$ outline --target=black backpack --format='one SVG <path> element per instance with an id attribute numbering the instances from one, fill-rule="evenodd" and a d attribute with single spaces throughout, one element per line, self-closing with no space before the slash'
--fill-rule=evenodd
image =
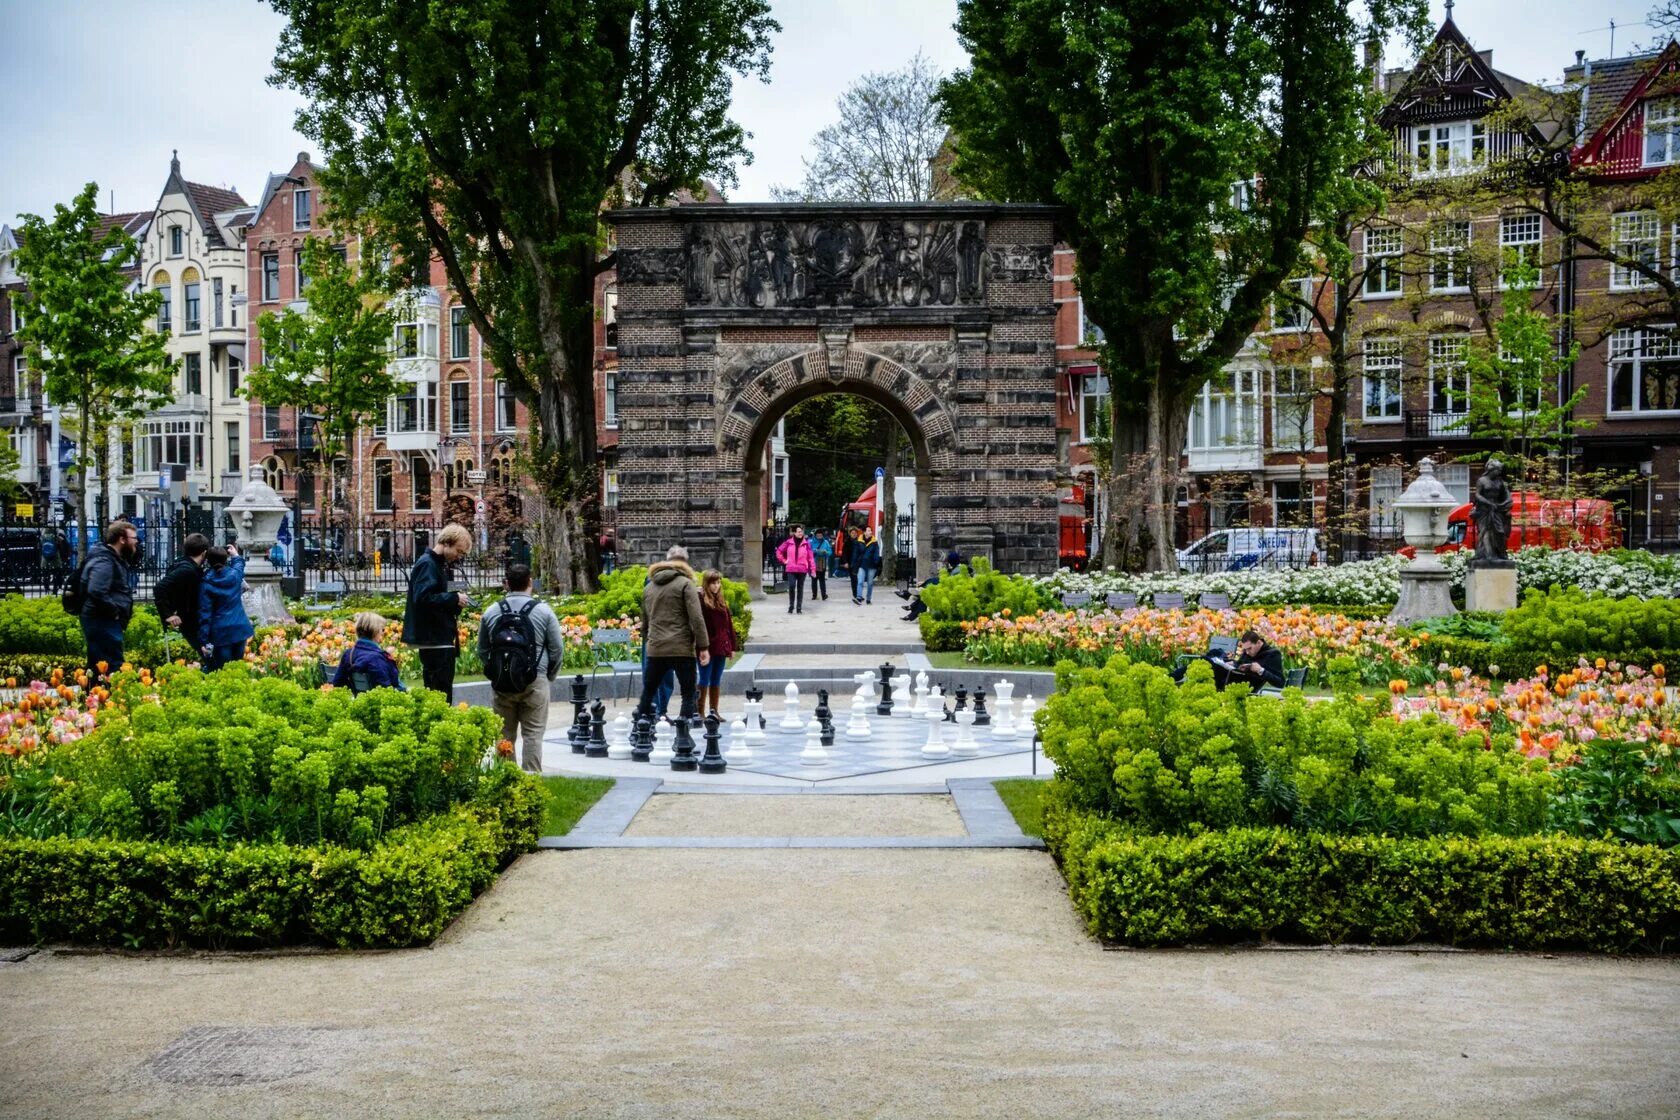
<path id="1" fill-rule="evenodd" d="M 67 615 L 79 618 L 86 601 L 86 589 L 85 585 L 88 565 L 92 558 L 91 550 L 88 557 L 78 564 L 61 592 L 61 606 Z"/>
<path id="2" fill-rule="evenodd" d="M 530 617 L 539 601 L 533 598 L 516 612 L 509 610 L 505 600 L 492 623 L 484 644 L 483 657 L 485 673 L 494 691 L 505 694 L 523 692 L 537 680 L 539 653 L 536 632 Z"/>

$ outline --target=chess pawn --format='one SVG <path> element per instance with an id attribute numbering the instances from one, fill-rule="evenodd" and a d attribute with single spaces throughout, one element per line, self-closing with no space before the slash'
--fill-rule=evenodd
<path id="1" fill-rule="evenodd" d="M 799 713 L 799 692 L 797 684 L 790 681 L 784 691 L 784 717 L 779 726 L 783 731 L 798 731 L 803 729 L 804 725 Z"/>
<path id="2" fill-rule="evenodd" d="M 975 726 L 990 726 L 992 719 L 991 715 L 987 710 L 985 704 L 985 693 L 983 688 L 977 688 L 974 694 L 974 700 Z"/>
<path id="3" fill-rule="evenodd" d="M 589 736 L 587 741 L 585 753 L 588 758 L 605 758 L 609 756 L 609 748 L 604 734 L 605 722 L 605 704 L 598 698 L 590 708 Z"/>
<path id="4" fill-rule="evenodd" d="M 650 717 L 641 713 L 636 713 L 632 724 L 630 757 L 633 761 L 644 762 L 649 761 L 654 742 L 654 728 Z"/>
<path id="5" fill-rule="evenodd" d="M 864 693 L 860 692 L 854 695 L 851 711 L 851 716 L 846 729 L 846 738 L 851 739 L 866 739 L 870 737 L 871 731 L 867 718 L 868 698 Z"/>
<path id="6" fill-rule="evenodd" d="M 661 719 L 656 725 L 654 731 L 654 744 L 648 760 L 656 765 L 670 762 L 674 757 L 673 745 L 676 737 L 676 730 L 669 721 Z"/>
<path id="7" fill-rule="evenodd" d="M 621 712 L 614 721 L 608 740 L 607 758 L 617 760 L 629 760 L 632 756 L 632 745 L 630 741 L 630 722 L 628 717 Z"/>
<path id="8" fill-rule="evenodd" d="M 802 765 L 824 765 L 828 760 L 828 755 L 822 741 L 822 734 L 818 721 L 812 720 L 806 728 L 804 746 L 799 755 Z"/>
<path id="9" fill-rule="evenodd" d="M 705 721 L 704 742 L 704 753 L 698 764 L 699 772 L 713 774 L 726 772 L 727 764 L 720 749 L 721 733 L 721 719 L 714 711 Z"/>
<path id="10" fill-rule="evenodd" d="M 753 757 L 751 748 L 748 743 L 748 733 L 747 724 L 744 718 L 738 718 L 730 725 L 730 733 L 728 759 L 737 764 L 751 762 Z"/>
<path id="11" fill-rule="evenodd" d="M 935 713 L 933 707 L 928 707 L 924 716 L 922 717 L 927 729 L 927 738 L 921 751 L 922 757 L 929 759 L 941 759 L 949 757 L 950 753 L 944 742 L 944 723 Z"/>
<path id="12" fill-rule="evenodd" d="M 977 713 L 972 709 L 961 709 L 956 714 L 957 739 L 952 748 L 952 754 L 963 756 L 973 756 L 979 754 L 979 745 L 972 732 L 977 719 Z"/>
<path id="13" fill-rule="evenodd" d="M 695 771 L 698 765 L 689 720 L 680 716 L 675 724 L 674 756 L 670 761 L 670 768 L 674 771 Z"/>

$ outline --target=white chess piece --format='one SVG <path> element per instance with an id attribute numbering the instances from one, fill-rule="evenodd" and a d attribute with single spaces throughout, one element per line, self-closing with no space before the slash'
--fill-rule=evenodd
<path id="1" fill-rule="evenodd" d="M 979 752 L 979 744 L 971 732 L 977 715 L 972 708 L 965 708 L 956 712 L 956 740 L 952 747 L 952 754 L 963 756 L 976 756 Z"/>
<path id="2" fill-rule="evenodd" d="M 1034 717 L 1038 706 L 1030 692 L 1022 705 L 1019 734 L 1030 739 L 1036 734 L 1036 729 Z"/>
<path id="3" fill-rule="evenodd" d="M 785 708 L 784 717 L 779 726 L 783 731 L 798 731 L 804 729 L 804 721 L 800 718 L 799 707 L 799 690 L 797 684 L 790 680 L 784 691 L 784 704 Z"/>
<path id="4" fill-rule="evenodd" d="M 867 717 L 867 699 L 861 691 L 854 695 L 850 714 L 850 718 L 846 728 L 846 738 L 851 739 L 868 739 L 871 735 L 871 730 Z"/>
<path id="5" fill-rule="evenodd" d="M 875 688 L 877 676 L 874 670 L 868 670 L 858 675 L 859 687 L 856 695 L 862 696 L 867 702 L 873 702 L 875 695 Z"/>
<path id="6" fill-rule="evenodd" d="M 925 670 L 917 673 L 914 686 L 914 703 L 911 711 L 912 715 L 919 716 L 924 714 L 926 710 L 929 691 L 929 679 Z"/>
<path id="7" fill-rule="evenodd" d="M 1018 736 L 1014 721 L 1012 694 L 1016 685 L 1005 678 L 996 682 L 994 686 L 995 699 L 991 736 L 993 740 L 1013 740 Z"/>
<path id="8" fill-rule="evenodd" d="M 944 742 L 944 731 L 942 714 L 937 713 L 930 705 L 922 717 L 927 726 L 927 738 L 921 752 L 923 758 L 940 759 L 949 757 L 950 753 Z"/>
<path id="9" fill-rule="evenodd" d="M 766 738 L 764 731 L 760 724 L 760 719 L 762 711 L 762 701 L 748 699 L 745 703 L 745 710 L 744 717 L 746 725 L 746 736 L 744 741 L 749 745 L 765 743 Z"/>
<path id="10" fill-rule="evenodd" d="M 654 746 L 650 756 L 650 762 L 657 764 L 669 763 L 674 756 L 673 746 L 676 736 L 675 728 L 669 721 L 662 719 L 656 724 Z"/>
<path id="11" fill-rule="evenodd" d="M 727 759 L 731 764 L 738 764 L 752 761 L 753 756 L 748 741 L 747 723 L 744 718 L 737 718 L 729 727 Z"/>
<path id="12" fill-rule="evenodd" d="M 608 738 L 607 758 L 617 760 L 627 760 L 632 757 L 629 739 L 630 722 L 628 716 L 621 713 L 613 722 Z"/>
<path id="13" fill-rule="evenodd" d="M 804 746 L 799 756 L 802 765 L 824 765 L 828 760 L 828 754 L 821 742 L 821 731 L 819 721 L 812 719 L 806 728 Z"/>

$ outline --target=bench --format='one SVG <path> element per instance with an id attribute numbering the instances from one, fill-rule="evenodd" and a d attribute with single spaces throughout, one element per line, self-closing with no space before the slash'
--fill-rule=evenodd
<path id="1" fill-rule="evenodd" d="M 1259 691 L 1258 695 L 1275 696 L 1282 697 L 1284 689 L 1304 687 L 1308 674 L 1307 668 L 1303 667 L 1288 669 L 1285 674 L 1285 681 L 1282 689 L 1275 686 L 1267 686 Z"/>
<path id="2" fill-rule="evenodd" d="M 1153 606 L 1157 609 L 1165 610 L 1169 609 L 1184 610 L 1186 606 L 1185 597 L 1181 592 L 1156 592 L 1152 598 Z"/>
<path id="3" fill-rule="evenodd" d="M 1106 604 L 1110 609 L 1121 610 L 1135 609 L 1139 603 L 1135 593 L 1124 592 L 1126 593 L 1111 593 L 1106 596 Z"/>
<path id="4" fill-rule="evenodd" d="M 1225 611 L 1232 609 L 1228 593 L 1214 592 L 1209 592 L 1199 596 L 1198 605 L 1200 609 Z"/>
<path id="5" fill-rule="evenodd" d="M 632 633 L 629 629 L 596 627 L 591 631 L 591 647 L 594 658 L 591 675 L 592 679 L 597 676 L 600 668 L 605 666 L 611 671 L 613 679 L 621 672 L 629 673 L 632 691 L 634 689 L 636 675 L 643 668 L 640 659 L 630 660 L 614 659 L 612 655 L 617 649 L 628 649 L 632 643 Z"/>
<path id="6" fill-rule="evenodd" d="M 341 602 L 347 593 L 347 585 L 341 581 L 321 581 L 316 584 L 311 597 L 310 606 L 324 605 L 329 596 L 333 602 Z"/>
<path id="7" fill-rule="evenodd" d="M 1062 604 L 1066 607 L 1073 608 L 1083 607 L 1090 603 L 1092 596 L 1088 593 L 1064 593 L 1061 597 Z"/>

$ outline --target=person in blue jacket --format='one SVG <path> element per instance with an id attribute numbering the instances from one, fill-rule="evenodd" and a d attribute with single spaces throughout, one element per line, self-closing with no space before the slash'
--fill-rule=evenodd
<path id="1" fill-rule="evenodd" d="M 200 590 L 199 636 L 203 669 L 208 672 L 218 669 L 228 662 L 243 659 L 248 641 L 254 634 L 254 627 L 245 611 L 242 596 L 246 561 L 234 544 L 224 547 L 212 547 L 208 552 Z"/>
<path id="2" fill-rule="evenodd" d="M 335 688 L 350 687 L 356 695 L 371 688 L 386 687 L 406 691 L 401 681 L 397 661 L 378 642 L 387 624 L 386 619 L 375 611 L 365 611 L 355 615 L 354 622 L 357 640 L 343 655 L 331 683 Z"/>

